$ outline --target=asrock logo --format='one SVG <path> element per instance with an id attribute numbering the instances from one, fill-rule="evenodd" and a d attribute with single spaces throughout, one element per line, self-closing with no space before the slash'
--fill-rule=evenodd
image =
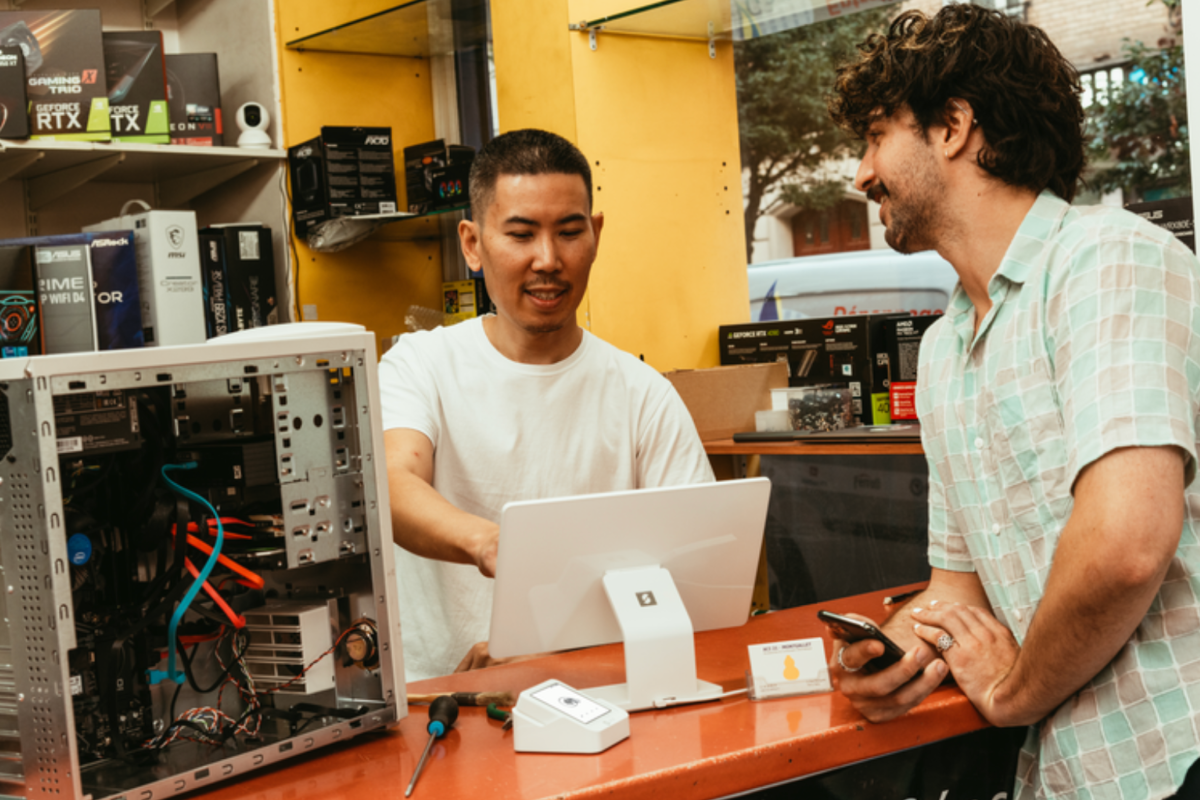
<path id="1" fill-rule="evenodd" d="M 96 239 L 91 242 L 91 248 L 97 248 L 125 246 L 129 244 L 128 239 L 124 238 L 120 239 Z"/>

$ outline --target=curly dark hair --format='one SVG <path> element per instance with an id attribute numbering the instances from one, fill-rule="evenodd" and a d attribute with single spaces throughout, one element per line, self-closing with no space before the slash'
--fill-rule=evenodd
<path id="1" fill-rule="evenodd" d="M 978 156 L 979 167 L 1008 184 L 1039 192 L 1047 188 L 1068 202 L 1074 198 L 1086 160 L 1083 139 L 1084 116 L 1079 75 L 1042 30 L 1000 12 L 965 3 L 948 5 L 931 18 L 918 11 L 903 12 L 890 26 L 886 34 L 872 34 L 859 47 L 860 57 L 838 68 L 835 93 L 828 97 L 828 108 L 836 124 L 857 138 L 864 138 L 872 122 L 908 106 L 923 134 L 933 125 L 945 121 L 948 100 L 959 97 L 970 103 L 987 143 Z"/>
<path id="2" fill-rule="evenodd" d="M 469 194 L 473 219 L 481 224 L 494 195 L 497 180 L 500 175 L 525 175 L 558 174 L 578 175 L 584 181 L 590 208 L 592 201 L 592 175 L 587 159 L 571 142 L 556 134 L 538 129 L 521 129 L 508 132 L 489 141 L 474 158 L 469 175 Z"/>

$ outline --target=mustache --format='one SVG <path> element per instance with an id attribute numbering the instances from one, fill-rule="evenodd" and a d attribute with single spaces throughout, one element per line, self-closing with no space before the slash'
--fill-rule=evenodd
<path id="1" fill-rule="evenodd" d="M 876 203 L 880 203 L 883 197 L 890 194 L 885 184 L 881 181 L 877 180 L 870 188 L 867 192 L 868 199 Z"/>
<path id="2" fill-rule="evenodd" d="M 573 285 L 567 281 L 552 277 L 544 277 L 532 282 L 523 285 L 523 290 L 528 292 L 539 291 L 570 291 Z"/>

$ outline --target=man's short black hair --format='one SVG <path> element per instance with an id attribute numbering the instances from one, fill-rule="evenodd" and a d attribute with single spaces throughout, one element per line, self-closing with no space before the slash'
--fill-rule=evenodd
<path id="1" fill-rule="evenodd" d="M 589 211 L 592 203 L 592 180 L 590 167 L 584 155 L 570 142 L 561 136 L 540 129 L 522 129 L 505 133 L 489 141 L 474 158 L 469 178 L 471 213 L 477 223 L 481 223 L 494 194 L 496 183 L 500 175 L 526 175 L 559 174 L 577 175 L 581 177 L 587 190 Z"/>

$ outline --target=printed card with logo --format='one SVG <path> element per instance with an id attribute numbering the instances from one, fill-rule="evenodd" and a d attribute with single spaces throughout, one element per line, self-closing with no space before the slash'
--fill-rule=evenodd
<path id="1" fill-rule="evenodd" d="M 832 691 L 824 645 L 822 638 L 807 639 L 752 645 L 748 647 L 750 662 L 750 697 L 755 700 L 776 697 Z"/>

